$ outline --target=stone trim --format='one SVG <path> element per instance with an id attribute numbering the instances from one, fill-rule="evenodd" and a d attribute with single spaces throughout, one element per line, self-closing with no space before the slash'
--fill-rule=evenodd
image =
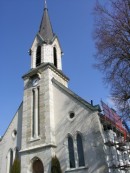
<path id="1" fill-rule="evenodd" d="M 88 169 L 88 165 L 87 165 L 83 167 L 73 168 L 71 168 L 65 171 L 66 173 L 70 172 L 74 172 L 86 169 Z"/>
<path id="2" fill-rule="evenodd" d="M 34 147 L 26 148 L 19 151 L 21 153 L 22 153 L 30 151 L 37 150 L 42 148 L 46 148 L 50 147 L 54 148 L 58 147 L 54 144 L 49 143 L 51 144 L 38 145 L 37 145 Z"/>
<path id="3" fill-rule="evenodd" d="M 38 136 L 39 137 L 35 138 L 32 137 L 29 142 L 34 142 L 42 139 Z"/>
<path id="4" fill-rule="evenodd" d="M 49 63 L 42 63 L 41 65 L 36 68 L 32 69 L 26 74 L 22 76 L 23 79 L 27 79 L 26 78 L 34 76 L 36 73 L 41 73 L 41 71 L 46 70 L 44 69 L 49 68 L 61 77 L 66 81 L 67 81 L 68 83 L 69 79 L 66 75 L 64 75 L 62 71 L 57 69 L 53 64 Z"/>

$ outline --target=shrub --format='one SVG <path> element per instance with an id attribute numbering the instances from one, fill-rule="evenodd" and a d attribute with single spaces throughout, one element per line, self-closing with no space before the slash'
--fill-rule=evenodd
<path id="1" fill-rule="evenodd" d="M 20 160 L 17 158 L 16 158 L 13 163 L 10 173 L 20 173 Z"/>
<path id="2" fill-rule="evenodd" d="M 52 156 L 51 167 L 51 173 L 62 173 L 62 172 L 59 160 L 58 159 L 55 155 L 53 158 Z"/>

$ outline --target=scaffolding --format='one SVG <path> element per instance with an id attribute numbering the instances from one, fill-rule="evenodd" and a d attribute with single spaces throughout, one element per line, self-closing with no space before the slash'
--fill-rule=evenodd
<path id="1" fill-rule="evenodd" d="M 103 129 L 104 147 L 105 152 L 106 154 L 106 158 L 109 170 L 110 173 L 130 173 L 130 136 L 128 132 L 125 127 L 124 127 L 120 118 L 115 112 L 113 114 L 113 110 L 111 110 L 105 103 L 101 103 L 104 111 L 105 109 L 104 114 L 100 114 L 100 119 Z"/>

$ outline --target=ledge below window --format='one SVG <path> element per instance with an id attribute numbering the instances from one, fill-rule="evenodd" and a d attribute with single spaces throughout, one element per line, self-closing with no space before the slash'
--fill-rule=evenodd
<path id="1" fill-rule="evenodd" d="M 84 167 L 72 168 L 71 168 L 65 171 L 66 173 L 69 172 L 74 172 L 86 169 L 88 169 L 88 166 L 82 166 Z"/>
<path id="2" fill-rule="evenodd" d="M 37 138 L 31 138 L 29 142 L 33 142 L 37 141 L 41 139 L 40 137 L 35 137 Z"/>

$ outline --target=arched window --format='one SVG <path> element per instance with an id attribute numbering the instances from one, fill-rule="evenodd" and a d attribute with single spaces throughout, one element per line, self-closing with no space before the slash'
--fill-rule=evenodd
<path id="1" fill-rule="evenodd" d="M 10 153 L 10 170 L 11 170 L 13 163 L 13 150 L 11 148 Z"/>
<path id="2" fill-rule="evenodd" d="M 57 69 L 57 51 L 55 47 L 53 49 L 53 54 L 54 58 L 53 56 L 54 60 L 54 65 Z"/>
<path id="3" fill-rule="evenodd" d="M 10 149 L 7 156 L 7 173 L 10 173 L 13 163 L 13 151 L 14 150 Z"/>
<path id="4" fill-rule="evenodd" d="M 82 136 L 79 134 L 77 134 L 77 146 L 78 156 L 78 160 L 79 168 L 81 166 L 85 166 L 84 156 L 83 145 L 82 140 Z"/>
<path id="5" fill-rule="evenodd" d="M 38 46 L 36 52 L 36 67 L 40 65 L 41 63 L 41 46 Z"/>
<path id="6" fill-rule="evenodd" d="M 42 162 L 41 163 L 40 159 L 36 158 L 38 159 L 35 159 L 32 165 L 32 166 L 33 171 L 31 172 L 36 173 L 44 173 L 44 168 Z"/>
<path id="7" fill-rule="evenodd" d="M 70 168 L 75 168 L 75 161 L 74 148 L 73 140 L 71 136 L 68 136 L 68 146 L 69 156 L 69 160 Z"/>

